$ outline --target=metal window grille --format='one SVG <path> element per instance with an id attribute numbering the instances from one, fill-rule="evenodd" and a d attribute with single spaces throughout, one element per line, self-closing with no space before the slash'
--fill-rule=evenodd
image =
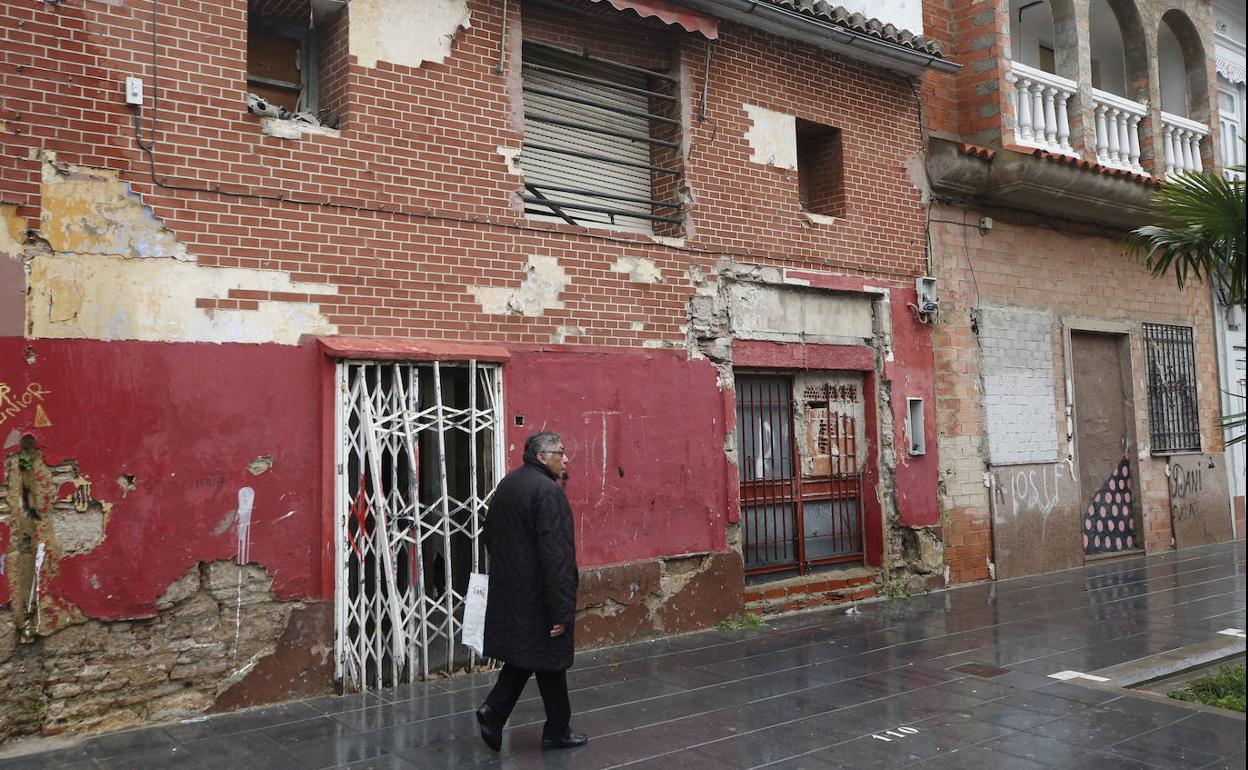
<path id="1" fill-rule="evenodd" d="M 802 474 L 803 460 L 798 451 L 793 422 L 796 409 L 790 377 L 753 375 L 737 377 L 737 445 L 746 574 L 756 574 L 794 570 L 803 574 L 812 566 L 859 560 L 863 556 L 861 474 L 858 467 L 856 421 L 852 416 L 839 414 L 832 410 L 831 385 L 806 398 L 808 429 L 818 430 L 819 454 L 827 457 L 827 466 L 808 475 Z"/>
<path id="2" fill-rule="evenodd" d="M 496 365 L 467 363 L 351 362 L 338 363 L 336 426 L 336 675 L 343 691 L 362 691 L 426 678 L 432 673 L 473 666 L 478 662 L 458 641 L 469 572 L 481 570 L 484 558 L 481 531 L 488 500 L 503 470 L 501 371 Z"/>
<path id="3" fill-rule="evenodd" d="M 1150 443 L 1153 453 L 1180 451 L 1199 451 L 1201 447 L 1194 358 L 1193 335 L 1191 327 L 1144 323 L 1142 327 L 1148 373 L 1147 378 L 1150 425 Z"/>
<path id="4" fill-rule="evenodd" d="M 679 178 L 680 127 L 677 79 L 664 73 L 615 63 L 527 40 L 523 47 L 524 135 L 520 163 L 525 179 L 524 203 L 529 216 L 574 224 L 603 224 L 650 233 L 657 222 L 669 226 L 680 224 L 682 205 L 675 197 L 671 180 Z"/>

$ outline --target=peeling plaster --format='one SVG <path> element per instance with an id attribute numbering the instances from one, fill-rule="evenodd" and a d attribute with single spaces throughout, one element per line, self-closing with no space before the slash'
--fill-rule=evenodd
<path id="1" fill-rule="evenodd" d="M 236 268 L 207 267 L 173 260 L 135 260 L 118 257 L 73 254 L 38 257 L 32 264 L 28 306 L 31 338 L 88 338 L 106 340 L 267 343 L 295 345 L 304 334 L 334 334 L 337 330 L 314 303 L 261 301 L 257 310 L 227 310 L 195 307 L 197 298 L 227 298 L 230 288 L 300 293 L 337 294 L 336 287 L 291 281 L 287 273 Z"/>
<path id="2" fill-rule="evenodd" d="M 551 337 L 551 341 L 557 344 L 561 344 L 566 342 L 570 338 L 580 337 L 585 336 L 586 332 L 582 327 L 573 325 L 561 325 L 555 327 L 555 330 Z"/>
<path id="3" fill-rule="evenodd" d="M 746 133 L 746 140 L 753 151 L 749 161 L 759 164 L 792 170 L 797 170 L 796 124 L 794 116 L 747 104 L 744 107 L 753 125 Z"/>
<path id="4" fill-rule="evenodd" d="M 41 232 L 53 251 L 64 253 L 108 255 L 136 258 L 168 257 L 179 260 L 193 260 L 186 248 L 119 178 L 115 171 L 77 166 L 60 167 L 45 158 L 42 168 L 41 197 L 42 203 Z"/>
<path id="5" fill-rule="evenodd" d="M 661 271 L 653 260 L 642 257 L 625 257 L 621 256 L 611 267 L 611 271 L 628 274 L 630 281 L 645 283 L 661 283 L 663 279 Z"/>
<path id="6" fill-rule="evenodd" d="M 198 265 L 186 248 L 112 171 L 73 166 L 58 166 L 47 152 L 43 160 L 41 231 L 50 253 L 38 253 L 29 259 L 29 290 L 26 303 L 27 334 L 32 338 L 76 338 L 180 342 L 230 342 L 296 344 L 304 334 L 334 334 L 338 329 L 321 314 L 319 303 L 258 300 L 257 309 L 235 310 L 195 307 L 199 299 L 229 299 L 231 289 L 317 295 L 337 295 L 336 286 L 293 281 L 287 272 Z"/>
<path id="7" fill-rule="evenodd" d="M 353 0 L 348 6 L 350 32 L 349 51 L 363 67 L 375 68 L 380 60 L 406 67 L 416 68 L 427 62 L 442 63 L 450 55 L 453 41 L 459 30 L 471 26 L 467 0 Z"/>
<path id="8" fill-rule="evenodd" d="M 481 305 L 485 313 L 500 315 L 538 316 L 551 309 L 561 309 L 565 306 L 558 296 L 569 285 L 569 279 L 555 256 L 534 256 L 529 258 L 525 268 L 526 276 L 517 288 L 497 287 L 469 287 L 469 291 Z"/>
<path id="9" fill-rule="evenodd" d="M 24 300 L 27 284 L 23 254 L 23 241 L 26 228 L 25 218 L 18 215 L 16 204 L 0 204 L 0 336 L 20 336 L 24 329 Z"/>

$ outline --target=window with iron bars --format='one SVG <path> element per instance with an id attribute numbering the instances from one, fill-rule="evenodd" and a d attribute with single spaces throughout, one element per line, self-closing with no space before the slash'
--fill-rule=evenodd
<path id="1" fill-rule="evenodd" d="M 1199 451 L 1201 446 L 1194 357 L 1193 335 L 1191 327 L 1145 323 L 1142 327 L 1146 357 L 1151 451 L 1155 454 L 1182 451 Z"/>
<path id="2" fill-rule="evenodd" d="M 664 72 L 606 61 L 585 52 L 576 52 L 533 41 L 523 42 L 524 137 L 520 163 L 524 176 L 523 200 L 529 217 L 585 226 L 603 226 L 663 235 L 679 235 L 683 219 L 679 191 L 681 182 L 679 84 L 677 78 Z"/>

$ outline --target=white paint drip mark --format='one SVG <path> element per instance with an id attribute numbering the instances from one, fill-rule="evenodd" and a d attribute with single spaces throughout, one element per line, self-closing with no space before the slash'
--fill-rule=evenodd
<path id="1" fill-rule="evenodd" d="M 243 487 L 238 490 L 238 505 L 236 521 L 237 531 L 237 563 L 241 565 L 248 563 L 250 559 L 249 548 L 250 525 L 254 503 L 254 490 L 249 487 Z"/>
<path id="2" fill-rule="evenodd" d="M 296 512 L 292 510 L 277 519 L 278 522 L 288 519 L 294 516 Z"/>
<path id="3" fill-rule="evenodd" d="M 238 649 L 238 643 L 241 632 L 241 600 L 242 566 L 249 562 L 250 556 L 249 552 L 250 542 L 249 534 L 251 519 L 254 503 L 254 490 L 248 486 L 239 489 L 238 495 L 237 526 L 237 563 L 240 568 L 237 572 L 235 634 L 233 648 L 233 659 L 237 661 Z"/>

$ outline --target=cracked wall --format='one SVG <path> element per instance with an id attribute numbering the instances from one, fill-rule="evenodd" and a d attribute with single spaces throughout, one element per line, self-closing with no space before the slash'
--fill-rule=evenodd
<path id="1" fill-rule="evenodd" d="M 733 388 L 736 342 L 742 340 L 770 344 L 771 367 L 797 372 L 811 369 L 805 347 L 820 344 L 825 351 L 870 350 L 872 377 L 853 376 L 860 388 L 872 387 L 862 398 L 872 400 L 871 420 L 856 411 L 864 438 L 860 448 L 864 490 L 879 506 L 869 504 L 865 532 L 868 564 L 879 563 L 888 578 L 903 582 L 912 591 L 943 585 L 943 544 L 935 495 L 935 451 L 926 456 L 909 456 L 904 415 L 908 397 L 921 397 L 925 402 L 927 446 L 935 447 L 930 331 L 905 308 L 913 299 L 913 290 L 869 285 L 861 279 L 721 261 L 714 274 L 690 271 L 694 291 L 689 303 L 688 345 L 693 356 L 706 358 L 717 368 L 721 388 Z M 734 467 L 738 464 L 734 430 L 725 437 L 724 452 Z M 741 549 L 741 531 L 736 523 L 727 533 L 733 548 Z M 809 376 L 797 376 L 798 388 L 814 382 Z M 808 438 L 805 425 L 798 425 L 799 441 Z"/>
<path id="2" fill-rule="evenodd" d="M 221 561 L 198 563 L 167 587 L 156 602 L 156 612 L 151 618 L 106 622 L 88 619 L 22 644 L 9 617 L 13 612 L 0 608 L 0 680 L 6 682 L 8 706 L 0 711 L 0 740 L 24 734 L 92 733 L 187 717 L 213 709 L 224 696 L 241 688 L 275 658 L 298 653 L 280 641 L 288 638 L 307 605 L 274 597 L 271 578 L 258 566 Z M 329 680 L 330 651 L 322 648 L 317 672 L 317 654 L 298 658 L 309 665 L 308 674 L 321 674 L 322 691 Z"/>
<path id="3" fill-rule="evenodd" d="M 597 646 L 662 635 L 680 633 L 707 627 L 727 617 L 740 614 L 743 608 L 742 593 L 732 587 L 742 585 L 742 565 L 739 553 L 732 551 L 686 555 L 639 562 L 609 565 L 581 570 L 577 618 L 577 647 Z"/>

